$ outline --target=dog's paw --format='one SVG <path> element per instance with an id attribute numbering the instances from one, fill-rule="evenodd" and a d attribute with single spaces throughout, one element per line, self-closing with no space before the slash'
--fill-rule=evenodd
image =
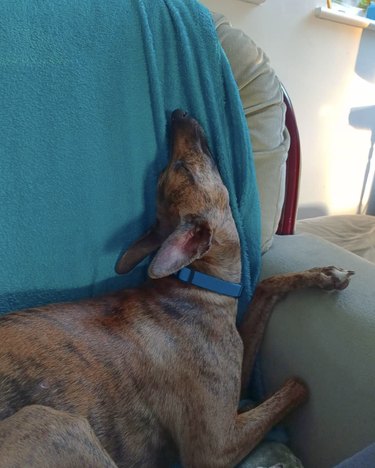
<path id="1" fill-rule="evenodd" d="M 291 377 L 286 380 L 282 388 L 287 391 L 291 395 L 293 395 L 293 399 L 299 402 L 299 404 L 304 402 L 308 400 L 309 395 L 309 391 L 307 386 L 303 380 L 298 377 Z"/>
<path id="2" fill-rule="evenodd" d="M 350 279 L 355 273 L 354 271 L 346 270 L 333 266 L 326 266 L 328 267 L 317 268 L 310 270 L 317 275 L 318 286 L 325 290 L 329 291 L 338 290 L 343 290 L 349 285 Z"/>

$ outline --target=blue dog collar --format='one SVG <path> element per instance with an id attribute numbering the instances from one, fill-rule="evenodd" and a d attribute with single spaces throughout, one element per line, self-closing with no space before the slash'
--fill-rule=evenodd
<path id="1" fill-rule="evenodd" d="M 240 284 L 227 281 L 208 275 L 204 273 L 193 270 L 189 268 L 185 267 L 178 271 L 175 275 L 181 281 L 219 294 L 228 296 L 236 298 L 240 297 L 243 289 L 243 286 Z"/>

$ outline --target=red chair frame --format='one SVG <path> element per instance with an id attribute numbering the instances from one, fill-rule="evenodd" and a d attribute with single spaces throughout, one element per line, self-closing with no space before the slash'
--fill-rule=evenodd
<path id="1" fill-rule="evenodd" d="M 286 163 L 285 199 L 278 227 L 277 234 L 282 235 L 290 235 L 294 233 L 298 202 L 301 152 L 299 133 L 295 113 L 289 96 L 283 85 L 284 101 L 286 108 L 286 124 L 290 137 L 290 146 Z"/>

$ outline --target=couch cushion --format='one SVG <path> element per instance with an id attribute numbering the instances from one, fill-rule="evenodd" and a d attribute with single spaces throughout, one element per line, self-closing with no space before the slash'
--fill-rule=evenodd
<path id="1" fill-rule="evenodd" d="M 310 400 L 285 421 L 291 440 L 291 448 L 306 466 L 324 468 L 333 466 L 375 440 L 375 409 L 373 391 L 375 387 L 374 354 L 375 318 L 374 309 L 375 265 L 348 251 L 316 236 L 304 233 L 291 236 L 275 236 L 272 248 L 263 256 L 262 277 L 302 270 L 317 266 L 332 265 L 356 271 L 349 287 L 343 291 L 329 293 L 315 289 L 296 291 L 277 304 L 268 325 L 261 351 L 263 374 L 267 390 L 271 392 L 280 387 L 287 377 L 297 375 L 306 382 L 310 391 Z"/>
<path id="2" fill-rule="evenodd" d="M 262 214 L 262 252 L 268 250 L 271 245 L 273 236 L 277 229 L 284 200 L 286 160 L 289 147 L 289 136 L 285 126 L 285 106 L 283 102 L 283 95 L 280 83 L 269 63 L 269 59 L 259 47 L 247 36 L 241 31 L 232 27 L 228 20 L 221 14 L 213 13 L 216 28 L 218 36 L 229 61 L 238 86 L 250 133 L 253 149 Z"/>
<path id="3" fill-rule="evenodd" d="M 315 235 L 327 240 L 368 260 L 375 263 L 375 217 L 367 215 L 340 215 L 332 216 L 333 215 L 300 220 L 296 224 L 296 233 L 307 233 Z"/>

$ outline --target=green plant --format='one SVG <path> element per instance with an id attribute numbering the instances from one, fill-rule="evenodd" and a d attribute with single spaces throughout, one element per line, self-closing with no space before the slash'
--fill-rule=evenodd
<path id="1" fill-rule="evenodd" d="M 371 0 L 360 0 L 358 3 L 358 7 L 363 9 L 367 9 L 371 2 Z"/>
<path id="2" fill-rule="evenodd" d="M 370 4 L 372 0 L 358 0 L 357 7 L 362 9 L 366 10 Z M 334 2 L 335 3 L 343 5 L 349 5 L 347 4 L 354 6 L 353 3 L 355 2 L 351 2 L 346 0 L 333 0 Z"/>

